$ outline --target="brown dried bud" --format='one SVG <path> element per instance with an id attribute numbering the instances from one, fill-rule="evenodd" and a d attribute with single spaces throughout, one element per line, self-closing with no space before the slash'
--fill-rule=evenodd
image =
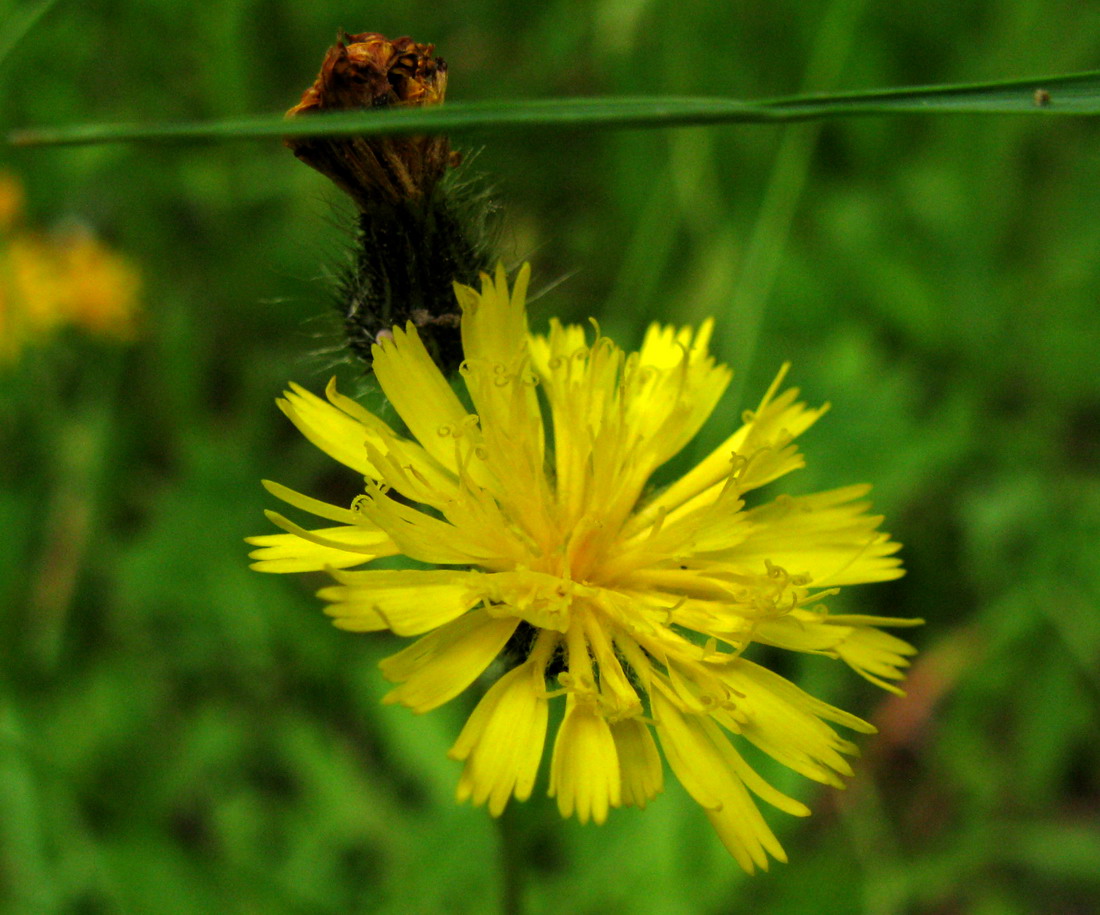
<path id="1" fill-rule="evenodd" d="M 353 35 L 342 35 L 327 53 L 316 81 L 304 94 L 301 101 L 287 112 L 288 118 L 325 111 L 442 104 L 447 80 L 446 63 L 433 55 L 433 44 L 419 44 L 407 37 L 390 40 L 377 33 L 367 32 Z M 393 204 L 426 196 L 456 159 L 445 136 L 343 137 L 290 137 L 284 141 L 299 159 L 327 176 L 354 199 L 361 211 L 378 202 Z"/>

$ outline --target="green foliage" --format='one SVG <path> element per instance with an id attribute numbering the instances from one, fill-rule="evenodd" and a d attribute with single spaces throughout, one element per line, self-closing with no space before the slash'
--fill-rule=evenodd
<path id="1" fill-rule="evenodd" d="M 325 624 L 309 581 L 249 572 L 243 537 L 268 531 L 261 477 L 347 503 L 359 484 L 300 438 L 271 403 L 290 377 L 317 390 L 333 372 L 376 409 L 380 403 L 356 365 L 338 361 L 326 279 L 345 260 L 351 222 L 331 213 L 337 193 L 275 142 L 5 150 L 2 166 L 22 177 L 31 214 L 45 226 L 80 219 L 142 266 L 146 312 L 139 340 L 125 349 L 68 334 L 0 372 L 0 912 L 484 912 L 499 905 L 501 834 L 526 863 L 528 911 L 695 913 L 1087 912 L 1100 906 L 1100 473 L 1098 129 L 1090 118 L 896 116 L 792 126 L 751 125 L 605 133 L 574 127 L 462 136 L 506 204 L 505 259 L 535 262 L 533 323 L 596 316 L 605 332 L 628 345 L 652 318 L 684 323 L 715 315 L 719 356 L 736 364 L 738 384 L 683 464 L 715 443 L 788 358 L 806 397 L 834 408 L 803 442 L 809 464 L 793 483 L 803 490 L 871 480 L 888 528 L 905 544 L 907 578 L 842 594 L 849 611 L 926 617 L 909 698 L 899 703 L 817 657 L 792 672 L 810 689 L 880 724 L 845 794 L 784 782 L 815 808 L 809 821 L 769 814 L 792 859 L 763 876 L 742 878 L 695 807 L 673 783 L 647 811 L 617 810 L 604 828 L 560 821 L 542 782 L 499 832 L 488 816 L 452 801 L 459 766 L 444 757 L 468 707 L 461 701 L 422 718 L 379 703 L 386 688 L 375 665 L 399 640 L 341 633 Z M 903 85 L 972 84 L 1091 68 L 1100 28 L 1071 3 L 976 3 L 938 8 L 849 2 L 698 4 L 628 0 L 524 6 L 499 0 L 361 7 L 319 2 L 31 4 L 0 1 L 0 130 L 119 123 L 226 123 L 288 108 L 310 81 L 338 26 L 432 40 L 450 65 L 449 98 L 466 103 L 583 96 L 775 98 Z"/>

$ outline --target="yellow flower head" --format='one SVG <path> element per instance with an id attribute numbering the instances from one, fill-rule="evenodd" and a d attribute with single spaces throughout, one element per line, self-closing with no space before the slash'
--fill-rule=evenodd
<path id="1" fill-rule="evenodd" d="M 524 307 L 529 271 L 524 266 L 510 292 L 502 269 L 476 289 L 457 285 L 465 360 L 461 369 L 472 413 L 434 365 L 411 323 L 374 346 L 374 368 L 381 388 L 409 429 L 406 437 L 329 385 L 326 401 L 294 385 L 279 405 L 310 441 L 366 478 L 365 492 L 348 508 L 333 506 L 267 483 L 273 495 L 336 524 L 309 531 L 272 512 L 268 516 L 287 533 L 255 537 L 255 569 L 274 572 L 329 570 L 336 582 L 319 592 L 337 626 L 352 631 L 388 630 L 419 639 L 381 664 L 394 689 L 385 698 L 422 713 L 453 699 L 491 668 L 502 672 L 473 711 L 449 755 L 465 763 L 457 793 L 499 815 L 512 796 L 524 801 L 532 791 L 546 739 L 549 700 L 564 696 L 565 713 L 553 743 L 549 789 L 563 815 L 603 822 L 612 806 L 645 806 L 662 788 L 661 748 L 672 770 L 710 819 L 726 847 L 748 872 L 785 855 L 750 795 L 797 816 L 810 811 L 763 780 L 735 749 L 742 739 L 813 780 L 839 786 L 855 747 L 831 726 L 871 733 L 872 726 L 815 698 L 745 655 L 753 642 L 841 659 L 865 677 L 892 691 L 912 648 L 875 627 L 913 622 L 829 614 L 818 601 L 840 585 L 893 579 L 902 574 L 896 544 L 878 530 L 859 485 L 745 508 L 745 494 L 803 465 L 793 441 L 825 412 L 797 402 L 797 389 L 780 392 L 784 371 L 736 431 L 690 472 L 661 490 L 651 486 L 653 473 L 687 444 L 713 410 L 731 375 L 707 353 L 711 322 L 698 329 L 651 326 L 639 352 L 627 354 L 606 338 L 552 321 L 549 336 L 529 335 Z M 403 555 L 432 569 L 345 571 L 379 557 Z"/>
<path id="2" fill-rule="evenodd" d="M 139 273 L 128 259 L 107 247 L 87 230 L 75 229 L 44 235 L 24 229 L 19 224 L 23 197 L 22 187 L 15 178 L 0 172 L 0 365 L 16 362 L 24 346 L 42 341 L 62 327 L 73 325 L 101 338 L 124 341 L 134 337 L 141 284 Z"/>

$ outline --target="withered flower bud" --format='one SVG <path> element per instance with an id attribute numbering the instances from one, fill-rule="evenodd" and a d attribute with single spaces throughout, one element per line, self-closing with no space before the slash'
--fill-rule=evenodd
<path id="1" fill-rule="evenodd" d="M 417 43 L 407 36 L 391 40 L 378 33 L 366 32 L 342 37 L 327 51 L 318 77 L 299 102 L 287 112 L 288 118 L 325 111 L 431 105 L 443 103 L 447 79 L 446 63 L 433 55 L 434 45 Z M 450 165 L 457 163 L 446 136 L 405 136 L 387 137 L 349 136 L 345 137 L 290 137 L 285 141 L 299 159 L 324 174 L 353 198 L 362 211 L 378 201 L 392 204 L 428 196 Z"/>
<path id="2" fill-rule="evenodd" d="M 446 136 L 381 137 L 288 137 L 286 143 L 301 160 L 325 174 L 353 198 L 358 208 L 356 243 L 336 293 L 348 349 L 369 365 L 374 342 L 411 321 L 438 364 L 447 372 L 456 369 L 461 359 L 460 318 L 452 283 L 476 284 L 480 272 L 494 264 L 495 206 L 474 180 L 457 178 L 458 153 L 452 153 Z M 296 117 L 319 111 L 438 104 L 443 101 L 447 78 L 446 66 L 430 44 L 419 44 L 406 37 L 390 40 L 375 32 L 343 36 L 326 54 L 319 77 L 287 115 Z"/>

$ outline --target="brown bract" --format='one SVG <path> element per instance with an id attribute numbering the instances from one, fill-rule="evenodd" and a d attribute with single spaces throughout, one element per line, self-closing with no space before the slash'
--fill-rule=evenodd
<path id="1" fill-rule="evenodd" d="M 287 112 L 288 118 L 328 111 L 442 104 L 447 80 L 446 63 L 433 55 L 433 44 L 420 44 L 407 37 L 391 40 L 379 34 L 367 32 L 353 35 L 342 35 L 326 54 L 319 75 L 298 104 Z M 353 198 L 363 211 L 378 202 L 394 204 L 428 195 L 454 159 L 446 136 L 352 136 L 344 137 L 289 137 L 285 142 L 301 160 L 326 175 Z"/>

